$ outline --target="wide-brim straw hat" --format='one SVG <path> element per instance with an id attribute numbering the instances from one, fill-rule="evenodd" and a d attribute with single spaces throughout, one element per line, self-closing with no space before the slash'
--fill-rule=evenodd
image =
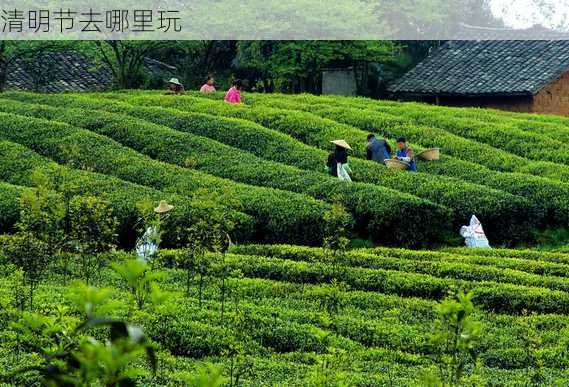
<path id="1" fill-rule="evenodd" d="M 155 212 L 159 214 L 160 214 L 168 212 L 174 208 L 174 206 L 167 203 L 166 201 L 162 200 L 161 202 L 160 200 L 159 206 L 154 209 Z"/>
<path id="2" fill-rule="evenodd" d="M 435 160 L 439 160 L 440 156 L 440 149 L 438 148 L 430 148 L 432 149 L 427 149 L 417 154 L 417 157 L 426 160 L 430 161 Z"/>
<path id="3" fill-rule="evenodd" d="M 167 82 L 170 83 L 178 85 L 183 85 L 180 82 L 177 78 L 172 78 Z"/>
<path id="4" fill-rule="evenodd" d="M 330 141 L 332 143 L 343 148 L 347 149 L 352 150 L 352 149 L 348 143 L 345 140 L 341 139 L 340 140 L 336 140 Z"/>
<path id="5" fill-rule="evenodd" d="M 405 170 L 409 168 L 409 163 L 400 160 L 394 159 L 388 159 L 384 160 L 385 165 L 390 169 L 401 170 Z"/>

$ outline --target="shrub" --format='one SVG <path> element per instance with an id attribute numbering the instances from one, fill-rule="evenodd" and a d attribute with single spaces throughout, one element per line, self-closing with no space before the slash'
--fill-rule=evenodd
<path id="1" fill-rule="evenodd" d="M 391 190 L 366 184 L 358 184 L 348 185 L 320 173 L 304 171 L 258 158 L 246 152 L 235 149 L 205 138 L 179 132 L 160 126 L 123 116 L 94 111 L 86 116 L 82 110 L 62 109 L 37 106 L 34 110 L 22 105 L 18 112 L 67 121 L 111 137 L 152 157 L 178 165 L 184 165 L 187 158 L 199 160 L 199 165 L 208 172 L 241 181 L 309 194 L 318 199 L 332 200 L 338 197 L 343 198 L 343 203 L 355 216 L 360 232 L 367 232 L 377 240 L 386 243 L 402 243 L 410 246 L 439 240 L 448 229 L 449 211 L 424 200 Z M 58 129 L 57 143 L 62 141 L 62 133 L 67 132 L 69 137 L 76 138 L 81 135 L 81 142 L 94 142 L 98 137 L 73 127 L 67 127 Z M 61 157 L 53 145 L 49 145 L 44 129 L 44 153 Z M 427 218 L 430 225 L 424 223 Z M 29 132 L 35 132 L 31 127 Z"/>
<path id="2" fill-rule="evenodd" d="M 454 226 L 458 227 L 469 214 L 475 213 L 483 218 L 489 232 L 500 244 L 502 241 L 532 238 L 523 231 L 529 229 L 523 212 L 529 210 L 532 214 L 530 222 L 542 226 L 544 211 L 540 209 L 543 200 L 530 203 L 519 197 L 513 197 L 502 192 L 477 185 L 468 184 L 457 179 L 435 178 L 422 174 L 395 173 L 373 163 L 352 158 L 350 162 L 355 172 L 354 177 L 359 180 L 377 184 L 413 194 L 453 209 L 455 213 Z M 170 110 L 166 111 L 149 108 L 122 108 L 115 105 L 115 109 L 126 109 L 131 114 L 140 115 L 144 114 L 147 120 L 158 120 L 178 129 L 206 135 L 246 149 L 252 142 L 259 144 L 256 152 L 266 158 L 277 158 L 293 165 L 301 158 L 300 154 L 306 154 L 302 161 L 303 167 L 313 170 L 318 170 L 326 156 L 325 152 L 316 150 L 291 139 L 256 125 L 246 125 L 244 121 L 235 121 L 232 125 L 219 118 L 208 117 L 197 114 L 184 114 Z M 310 114 L 265 108 L 253 109 L 229 106 L 213 102 L 204 103 L 186 98 L 179 100 L 166 100 L 157 98 L 139 97 L 128 101 L 178 107 L 186 110 L 246 118 L 270 128 L 287 133 L 300 140 L 315 146 L 329 148 L 329 140 L 337 136 L 354 139 L 348 135 L 354 132 L 353 128 L 316 117 Z M 357 133 L 360 138 L 365 139 L 365 134 Z M 566 213 L 562 212 L 565 221 L 567 221 Z M 560 194 L 556 198 L 567 199 Z M 515 207 L 525 207 L 521 211 Z M 101 102 L 94 105 L 101 107 Z M 264 144 L 270 144 L 264 149 Z"/>
<path id="3" fill-rule="evenodd" d="M 128 181 L 165 191 L 175 192 L 185 197 L 199 188 L 203 188 L 216 192 L 231 190 L 246 211 L 254 217 L 255 227 L 253 236 L 256 240 L 268 242 L 275 241 L 315 244 L 320 244 L 322 234 L 319 223 L 329 206 L 305 196 L 282 191 L 237 184 L 193 171 L 152 160 L 122 146 L 107 138 L 60 124 L 40 120 L 32 122 L 22 117 L 12 116 L 13 121 L 5 123 L 15 129 L 10 136 L 8 129 L 3 132 L 3 136 L 31 147 L 43 155 L 61 162 L 72 162 L 74 166 L 112 175 Z M 19 168 L 26 168 L 26 158 L 14 159 L 9 157 L 1 168 L 7 168 L 1 176 L 10 176 L 8 165 L 13 163 Z M 76 147 L 79 151 L 77 156 L 70 161 L 66 147 Z M 106 187 L 129 185 L 124 181 L 114 180 Z M 160 197 L 149 195 L 154 200 L 160 200 Z M 80 182 L 76 185 L 83 189 L 84 183 Z M 89 189 L 96 189 L 97 185 L 89 185 Z M 149 192 L 158 193 L 158 191 L 145 188 Z M 126 189 L 123 196 L 128 196 Z M 125 198 L 126 203 L 132 202 Z M 133 218 L 131 224 L 137 220 Z"/>
<path id="4" fill-rule="evenodd" d="M 186 197 L 173 194 L 168 194 L 132 183 L 123 181 L 113 177 L 86 171 L 73 170 L 59 165 L 18 144 L 0 140 L 0 175 L 2 179 L 26 186 L 33 186 L 34 182 L 32 178 L 34 171 L 40 171 L 49 180 L 56 182 L 64 178 L 66 186 L 73 187 L 73 195 L 95 196 L 107 201 L 114 215 L 119 221 L 118 233 L 121 244 L 126 247 L 133 246 L 135 237 L 135 226 L 139 217 L 136 203 L 148 199 L 156 202 L 165 198 L 176 205 L 171 220 L 179 219 L 189 227 L 192 221 L 193 210 Z M 11 194 L 1 202 L 9 206 L 20 195 L 18 187 L 0 184 L 0 189 L 4 186 L 6 195 Z M 244 214 L 238 214 L 244 240 L 251 234 L 251 219 Z M 1 214 L 8 219 L 3 222 L 10 226 L 20 216 L 12 210 L 21 207 L 16 203 L 12 209 L 8 208 Z M 175 234 L 171 231 L 165 241 L 167 245 L 173 246 L 176 242 Z"/>
<path id="5" fill-rule="evenodd" d="M 405 134 L 413 143 L 422 145 L 426 147 L 442 147 L 445 153 L 462 160 L 486 166 L 491 169 L 498 171 L 508 171 L 540 176 L 569 183 L 569 166 L 546 161 L 532 161 L 485 143 L 462 137 L 438 127 L 421 125 L 407 118 L 404 111 L 400 111 L 400 106 L 385 108 L 364 99 L 359 99 L 355 101 L 343 99 L 332 103 L 325 99 L 307 104 L 306 98 L 287 97 L 276 99 L 269 97 L 256 100 L 256 103 L 287 109 L 307 111 L 323 117 L 332 119 L 340 123 L 354 126 L 366 131 L 375 131 L 393 138 Z M 355 144 L 364 143 L 365 133 L 357 133 L 344 127 L 343 134 Z"/>

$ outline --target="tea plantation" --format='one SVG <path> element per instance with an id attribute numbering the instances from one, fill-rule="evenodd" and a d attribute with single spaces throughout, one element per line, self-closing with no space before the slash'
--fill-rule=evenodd
<path id="1" fill-rule="evenodd" d="M 569 226 L 569 121 L 564 118 L 341 97 L 245 94 L 243 105 L 229 105 L 220 93 L 167 96 L 161 92 L 133 91 L 112 93 L 51 95 L 13 92 L 0 95 L 0 385 L 203 386 L 367 386 L 462 385 L 474 386 L 569 385 L 569 254 L 565 249 L 545 250 L 534 247 L 563 240 Z M 418 161 L 418 173 L 395 171 L 365 159 L 366 136 L 371 131 L 387 138 L 393 147 L 396 136 L 406 136 L 416 152 L 431 147 L 442 148 L 440 161 Z M 326 174 L 325 163 L 333 139 L 344 138 L 353 148 L 349 159 L 354 181 L 348 184 Z M 481 220 L 493 249 L 465 249 L 457 231 L 474 213 Z M 147 228 L 159 227 L 160 250 L 147 265 L 136 259 L 135 244 Z M 175 207 L 161 218 L 152 211 L 162 199 Z"/>

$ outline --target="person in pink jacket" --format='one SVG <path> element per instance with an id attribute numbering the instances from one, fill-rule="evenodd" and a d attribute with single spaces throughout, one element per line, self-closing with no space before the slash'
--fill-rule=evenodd
<path id="1" fill-rule="evenodd" d="M 233 85 L 228 91 L 225 96 L 224 101 L 230 103 L 237 104 L 241 103 L 241 99 L 240 92 L 242 85 L 241 81 L 236 79 L 233 83 Z"/>
<path id="2" fill-rule="evenodd" d="M 208 76 L 205 84 L 201 87 L 200 92 L 205 93 L 217 92 L 216 91 L 216 89 L 214 85 L 215 82 L 213 77 L 212 76 Z"/>

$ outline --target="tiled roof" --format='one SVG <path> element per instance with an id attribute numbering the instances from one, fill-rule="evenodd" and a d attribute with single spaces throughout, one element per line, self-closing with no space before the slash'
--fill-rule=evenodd
<path id="1" fill-rule="evenodd" d="M 479 40 L 477 41 L 449 41 L 436 50 L 422 62 L 389 87 L 389 91 L 397 95 L 420 96 L 442 96 L 521 95 L 534 95 L 545 86 L 558 78 L 569 69 L 569 40 L 532 40 L 528 41 L 516 40 Z"/>
<path id="2" fill-rule="evenodd" d="M 65 53 L 49 53 L 49 60 L 54 67 L 48 71 L 50 79 L 42 84 L 40 92 L 67 92 L 100 91 L 108 89 L 112 86 L 112 76 L 107 67 L 101 65 L 96 66 L 83 56 L 74 52 L 69 52 Z M 8 71 L 6 87 L 9 90 L 34 90 L 34 84 L 32 76 L 26 71 L 21 60 L 16 60 L 9 66 Z M 146 71 L 162 76 L 165 78 L 174 75 L 176 68 L 150 58 L 145 58 L 144 63 Z"/>
<path id="3" fill-rule="evenodd" d="M 109 72 L 106 68 L 102 67 L 95 68 L 87 59 L 80 55 L 75 53 L 51 53 L 48 58 L 54 67 L 46 73 L 49 75 L 50 80 L 44 83 L 41 91 L 50 92 L 79 91 L 97 91 L 106 89 L 111 86 L 112 78 Z M 25 69 L 21 60 L 16 60 L 9 66 L 7 78 L 7 89 L 20 90 L 34 90 L 34 85 L 32 77 Z"/>

